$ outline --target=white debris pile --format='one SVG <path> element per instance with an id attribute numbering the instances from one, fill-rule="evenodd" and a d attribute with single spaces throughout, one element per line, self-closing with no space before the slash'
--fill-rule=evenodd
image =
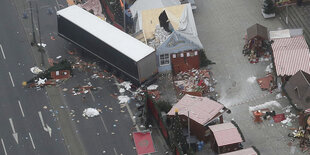
<path id="1" fill-rule="evenodd" d="M 265 71 L 268 73 L 272 73 L 272 70 L 273 66 L 271 62 L 266 68 Z"/>
<path id="2" fill-rule="evenodd" d="M 40 77 L 38 81 L 37 80 L 37 85 L 44 85 L 47 80 L 47 78 L 41 79 Z"/>
<path id="3" fill-rule="evenodd" d="M 130 90 L 131 88 L 132 83 L 127 81 L 125 81 L 121 83 L 118 85 L 125 87 L 126 90 Z"/>
<path id="4" fill-rule="evenodd" d="M 44 71 L 42 70 L 36 66 L 31 68 L 30 67 L 30 71 L 34 74 L 38 74 Z"/>
<path id="5" fill-rule="evenodd" d="M 254 83 L 256 79 L 256 77 L 252 76 L 253 77 L 249 77 L 247 80 L 247 82 Z"/>
<path id="6" fill-rule="evenodd" d="M 281 109 L 284 111 L 284 109 L 286 113 L 292 112 L 291 111 L 292 105 L 288 105 L 290 106 L 287 106 Z"/>
<path id="7" fill-rule="evenodd" d="M 147 90 L 151 90 L 149 91 L 153 90 L 157 90 L 158 86 L 158 85 L 153 84 L 149 86 L 148 85 Z"/>
<path id="8" fill-rule="evenodd" d="M 270 102 L 266 102 L 263 104 L 258 105 L 250 107 L 249 106 L 249 110 L 250 112 L 263 109 L 270 108 L 270 109 L 275 107 L 282 108 L 281 104 L 279 102 L 275 101 L 268 101 Z"/>
<path id="9" fill-rule="evenodd" d="M 278 99 L 282 98 L 282 94 L 280 93 L 276 95 L 276 99 Z"/>
<path id="10" fill-rule="evenodd" d="M 99 111 L 97 109 L 93 108 L 88 108 L 84 110 L 83 113 L 83 117 L 94 117 L 99 115 Z"/>
<path id="11" fill-rule="evenodd" d="M 160 25 L 156 25 L 155 31 L 154 34 L 155 38 L 151 41 L 149 43 L 150 46 L 154 48 L 156 48 L 160 45 L 165 41 L 167 40 L 170 35 L 170 33 L 166 31 L 165 31 L 163 27 L 160 27 Z"/>
<path id="12" fill-rule="evenodd" d="M 286 119 L 280 122 L 283 124 L 288 126 L 292 126 L 292 123 L 290 122 L 292 122 L 295 117 L 296 119 L 296 115 L 291 113 L 290 115 L 286 115 Z"/>
<path id="13" fill-rule="evenodd" d="M 121 96 L 123 95 L 119 96 L 118 95 L 118 99 L 120 104 L 124 103 L 128 103 L 130 99 L 130 97 L 126 96 Z"/>
<path id="14" fill-rule="evenodd" d="M 124 93 L 125 91 L 125 89 L 124 88 L 120 88 L 119 91 L 120 93 Z"/>

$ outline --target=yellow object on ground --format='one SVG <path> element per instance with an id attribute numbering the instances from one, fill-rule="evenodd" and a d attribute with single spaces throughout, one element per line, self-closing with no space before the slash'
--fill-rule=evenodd
<path id="1" fill-rule="evenodd" d="M 22 83 L 22 86 L 26 86 L 27 84 L 26 80 L 25 82 L 24 80 Z"/>

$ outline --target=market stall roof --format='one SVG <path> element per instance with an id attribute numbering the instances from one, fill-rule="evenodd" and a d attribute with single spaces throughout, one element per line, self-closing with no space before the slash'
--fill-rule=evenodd
<path id="1" fill-rule="evenodd" d="M 243 140 L 241 134 L 238 130 L 236 126 L 232 123 L 228 122 L 230 123 L 226 123 L 209 126 L 210 129 L 213 133 L 218 146 L 223 146 L 227 145 L 232 144 L 243 142 Z"/>
<path id="2" fill-rule="evenodd" d="M 285 30 L 270 31 L 269 34 L 270 40 L 282 38 L 288 38 L 292 37 L 299 36 L 303 35 L 303 29 L 283 29 Z"/>
<path id="3" fill-rule="evenodd" d="M 187 94 L 177 103 L 176 103 L 168 113 L 168 115 L 175 115 L 175 110 L 178 109 L 178 114 L 187 116 L 189 111 L 189 118 L 190 118 L 198 123 L 202 125 L 204 125 L 207 123 L 219 113 L 223 110 L 224 106 L 224 105 L 221 104 L 206 97 L 202 97 L 192 96 Z"/>
<path id="4" fill-rule="evenodd" d="M 310 57 L 309 48 L 303 36 L 299 34 L 299 36 L 280 38 L 272 39 L 275 41 L 272 45 L 274 60 L 277 75 L 280 76 L 285 76 L 285 75 L 289 76 L 294 75 L 297 71 L 302 70 L 306 72 L 306 73 L 310 73 Z"/>
<path id="5" fill-rule="evenodd" d="M 301 99 L 302 99 L 308 95 L 310 91 L 310 74 L 304 72 L 300 70 L 289 79 L 285 85 L 284 88 L 286 92 L 292 100 Z M 294 103 L 298 109 L 308 109 L 310 108 L 310 104 L 304 104 L 304 102 L 296 102 Z M 298 90 L 298 96 L 296 93 L 296 87 Z M 304 99 L 307 100 L 307 99 L 308 98 Z"/>
<path id="6" fill-rule="evenodd" d="M 148 46 L 140 41 L 134 38 L 101 19 L 85 10 L 75 5 L 73 5 L 56 12 L 58 15 L 64 18 L 77 25 L 94 36 L 108 44 L 133 60 L 137 62 L 155 51 L 152 47 Z"/>
<path id="7" fill-rule="evenodd" d="M 248 40 L 249 40 L 257 36 L 259 36 L 263 38 L 264 39 L 268 39 L 268 37 L 267 28 L 259 24 L 255 24 L 253 25 L 247 29 L 247 36 Z"/>
<path id="8" fill-rule="evenodd" d="M 248 148 L 235 151 L 227 153 L 221 154 L 219 155 L 258 155 L 258 152 L 252 147 L 250 148 Z"/>
<path id="9" fill-rule="evenodd" d="M 132 14 L 132 15 L 134 19 L 137 15 L 139 11 L 147 10 L 157 8 L 161 8 L 170 6 L 179 5 L 181 4 L 179 0 L 136 0 L 132 6 L 131 5 L 130 10 Z"/>

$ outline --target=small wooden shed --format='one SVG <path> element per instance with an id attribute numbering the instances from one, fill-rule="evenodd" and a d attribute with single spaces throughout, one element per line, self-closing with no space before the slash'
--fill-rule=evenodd
<path id="1" fill-rule="evenodd" d="M 230 123 L 226 123 L 209 126 L 210 129 L 212 133 L 211 143 L 211 147 L 215 152 L 219 154 L 221 153 L 225 153 L 242 149 L 241 141 L 242 143 L 244 140 L 244 139 L 241 132 L 238 127 L 234 122 L 228 122 Z"/>

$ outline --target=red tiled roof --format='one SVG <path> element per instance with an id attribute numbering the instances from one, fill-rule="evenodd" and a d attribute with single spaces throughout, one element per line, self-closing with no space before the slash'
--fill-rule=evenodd
<path id="1" fill-rule="evenodd" d="M 274 60 L 275 65 L 277 74 L 279 76 L 289 75 L 294 75 L 297 71 L 302 70 L 307 73 L 310 73 L 310 57 L 309 48 L 303 36 L 297 36 L 295 37 L 274 39 L 274 43 L 272 45 Z"/>
<path id="2" fill-rule="evenodd" d="M 178 103 L 174 105 L 170 111 L 169 110 L 168 115 L 174 115 L 175 113 L 175 109 L 178 109 L 178 114 L 187 116 L 189 110 L 189 117 L 193 120 L 200 124 L 204 125 L 219 113 L 224 107 L 223 105 L 206 97 L 201 97 L 193 96 L 186 94 Z"/>
<path id="3" fill-rule="evenodd" d="M 243 140 L 236 126 L 231 123 L 222 123 L 224 124 L 220 124 L 209 126 L 210 130 L 212 131 L 218 145 L 219 146 L 223 146 L 227 145 L 232 144 L 243 142 Z"/>
<path id="4" fill-rule="evenodd" d="M 227 153 L 221 154 L 219 155 L 258 155 L 258 153 L 251 147 L 252 148 L 242 149 L 240 150 Z"/>

